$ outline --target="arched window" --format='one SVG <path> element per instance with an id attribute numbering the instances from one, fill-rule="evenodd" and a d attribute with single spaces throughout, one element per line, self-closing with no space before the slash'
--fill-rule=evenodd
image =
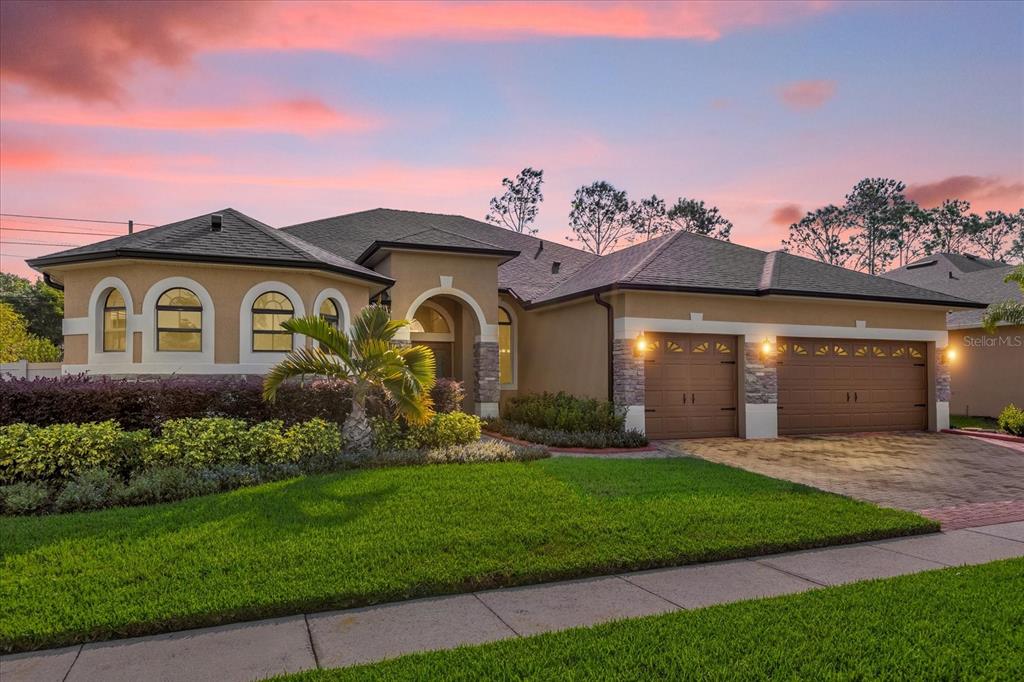
<path id="1" fill-rule="evenodd" d="M 506 309 L 499 307 L 498 328 L 499 374 L 499 385 L 510 385 L 514 383 L 514 334 L 512 318 Z"/>
<path id="2" fill-rule="evenodd" d="M 112 289 L 108 294 L 104 302 L 103 315 L 103 343 L 102 347 L 104 352 L 122 352 L 126 350 L 127 329 L 126 324 L 126 305 L 122 294 L 116 289 Z"/>
<path id="3" fill-rule="evenodd" d="M 196 294 L 186 288 L 172 288 L 162 294 L 159 298 L 156 305 L 157 343 L 156 347 L 157 351 L 187 352 L 200 352 L 202 348 L 202 305 Z"/>
<path id="4" fill-rule="evenodd" d="M 320 305 L 319 315 L 332 326 L 337 329 L 340 328 L 340 316 L 338 307 L 335 301 L 330 298 L 326 298 Z"/>
<path id="5" fill-rule="evenodd" d="M 284 329 L 281 324 L 294 317 L 294 306 L 288 297 L 280 293 L 272 291 L 262 294 L 255 300 L 252 310 L 252 349 L 256 352 L 287 352 L 292 350 L 292 333 Z"/>
<path id="6" fill-rule="evenodd" d="M 452 332 L 444 316 L 437 310 L 425 304 L 419 307 L 414 314 L 414 318 L 410 327 L 411 333 L 451 334 Z"/>

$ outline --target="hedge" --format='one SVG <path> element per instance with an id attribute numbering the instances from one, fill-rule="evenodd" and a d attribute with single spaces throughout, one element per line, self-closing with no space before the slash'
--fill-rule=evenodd
<path id="1" fill-rule="evenodd" d="M 635 430 L 613 431 L 568 431 L 542 428 L 501 419 L 487 420 L 484 425 L 487 430 L 521 440 L 553 447 L 598 449 L 605 448 L 636 448 L 646 446 L 649 441 L 645 435 Z"/>
<path id="2" fill-rule="evenodd" d="M 606 401 L 576 397 L 563 392 L 555 394 L 545 392 L 541 394 L 531 394 L 509 398 L 502 415 L 505 420 L 540 428 L 574 433 L 597 432 L 619 432 L 623 430 L 625 421 L 625 411 Z"/>
<path id="3" fill-rule="evenodd" d="M 302 384 L 295 382 L 282 386 L 274 403 L 262 400 L 262 380 L 258 377 L 175 377 L 153 380 L 111 379 L 81 375 L 55 378 L 20 379 L 0 382 L 0 425 L 22 423 L 44 426 L 58 424 L 115 421 L 127 430 L 147 429 L 156 434 L 162 422 L 178 418 L 223 417 L 242 419 L 249 423 L 279 420 L 288 425 L 317 418 L 341 424 L 350 410 L 350 390 L 344 382 L 319 379 Z"/>

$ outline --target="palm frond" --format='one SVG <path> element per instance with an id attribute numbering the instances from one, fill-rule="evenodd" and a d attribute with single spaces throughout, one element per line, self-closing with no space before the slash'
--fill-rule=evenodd
<path id="1" fill-rule="evenodd" d="M 405 364 L 418 383 L 423 386 L 425 391 L 429 391 L 434 386 L 436 375 L 436 360 L 433 350 L 426 346 L 418 345 L 396 349 L 396 351 L 403 359 Z"/>
<path id="2" fill-rule="evenodd" d="M 1024 302 L 1016 301 L 1005 301 L 1003 302 L 990 305 L 983 318 L 982 323 L 985 329 L 990 333 L 995 333 L 997 327 L 1001 322 L 1010 325 L 1024 325 Z"/>
<path id="3" fill-rule="evenodd" d="M 386 307 L 379 305 L 371 305 L 362 309 L 353 321 L 352 328 L 352 338 L 357 345 L 368 340 L 377 340 L 387 342 L 391 342 L 399 329 L 408 325 L 408 321 L 402 320 L 391 320 L 389 311 Z"/>
<path id="4" fill-rule="evenodd" d="M 352 376 L 350 369 L 341 362 L 338 356 L 325 352 L 317 348 L 300 348 L 289 353 L 287 357 L 275 366 L 264 378 L 263 391 L 264 399 L 272 402 L 276 397 L 277 390 L 284 381 L 290 378 L 308 374 L 324 376 L 341 379 L 348 379 Z"/>
<path id="5" fill-rule="evenodd" d="M 282 323 L 282 327 L 293 333 L 300 334 L 312 339 L 343 359 L 346 363 L 351 362 L 351 342 L 347 335 L 339 330 L 318 314 L 304 317 L 290 319 Z"/>

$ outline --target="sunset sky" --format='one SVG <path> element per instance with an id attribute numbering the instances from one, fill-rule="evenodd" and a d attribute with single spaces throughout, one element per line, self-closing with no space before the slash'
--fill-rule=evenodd
<path id="1" fill-rule="evenodd" d="M 459 214 L 482 219 L 503 178 L 527 166 L 544 169 L 546 182 L 538 224 L 541 237 L 564 240 L 571 195 L 576 187 L 602 178 L 629 192 L 630 196 L 694 197 L 716 205 L 735 223 L 734 242 L 775 249 L 788 224 L 808 209 L 839 201 L 864 176 L 899 177 L 926 206 L 950 197 L 968 199 L 978 211 L 1024 207 L 1024 3 L 696 3 L 683 5 L 618 3 L 135 3 L 3 3 L 0 7 L 0 204 L 2 212 L 160 224 L 230 206 L 276 226 L 381 206 Z M 112 225 L 1 218 L 0 268 L 26 275 L 25 258 L 66 248 L 15 242 L 87 243 L 122 228 Z M 90 235 L 30 232 L 26 229 L 94 233 Z"/>

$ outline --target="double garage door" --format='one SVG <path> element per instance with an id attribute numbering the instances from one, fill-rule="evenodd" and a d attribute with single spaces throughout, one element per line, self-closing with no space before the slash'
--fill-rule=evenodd
<path id="1" fill-rule="evenodd" d="M 779 434 L 798 434 L 890 430 L 919 430 L 927 427 L 927 373 L 925 344 L 908 342 L 873 342 L 827 339 L 779 338 L 776 350 L 779 398 L 778 413 Z M 652 334 L 645 358 L 646 389 L 645 410 L 646 432 L 651 439 L 736 436 L 738 432 L 738 350 L 736 337 L 692 334 Z"/>

